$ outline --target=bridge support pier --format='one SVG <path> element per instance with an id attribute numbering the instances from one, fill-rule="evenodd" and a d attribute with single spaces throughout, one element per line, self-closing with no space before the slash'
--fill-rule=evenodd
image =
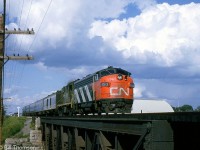
<path id="1" fill-rule="evenodd" d="M 52 149 L 51 144 L 52 146 L 51 141 L 51 137 L 50 130 L 51 132 L 50 127 L 50 125 L 45 123 L 44 127 L 45 125 L 44 130 L 46 130 L 42 133 L 45 133 L 45 137 L 44 135 L 45 139 L 45 149 L 49 149 L 48 150 Z"/>

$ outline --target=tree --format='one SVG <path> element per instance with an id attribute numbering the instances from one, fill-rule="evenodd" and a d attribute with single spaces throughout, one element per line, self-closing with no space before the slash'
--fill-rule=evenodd
<path id="1" fill-rule="evenodd" d="M 189 112 L 193 111 L 193 107 L 190 105 L 184 105 L 180 107 L 179 106 L 179 110 L 183 112 Z"/>
<path id="2" fill-rule="evenodd" d="M 198 106 L 195 110 L 195 111 L 200 112 L 200 106 Z"/>
<path id="3" fill-rule="evenodd" d="M 175 112 L 179 112 L 180 110 L 179 111 L 180 107 L 172 107 L 174 111 Z"/>

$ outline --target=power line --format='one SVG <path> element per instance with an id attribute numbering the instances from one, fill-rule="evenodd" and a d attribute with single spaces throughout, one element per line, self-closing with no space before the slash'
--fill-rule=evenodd
<path id="1" fill-rule="evenodd" d="M 10 8 L 10 0 L 9 0 L 8 7 L 8 15 L 7 19 L 8 17 L 8 23 L 10 20 L 10 12 L 9 14 Z"/>
<path id="2" fill-rule="evenodd" d="M 26 19 L 24 28 L 27 28 L 28 19 L 30 14 L 30 12 L 32 5 L 33 0 L 31 0 L 30 6 L 28 10 L 28 13 Z M 21 46 L 24 36 L 22 36 L 21 43 L 20 44 L 20 48 L 19 48 L 20 50 Z"/>
<path id="3" fill-rule="evenodd" d="M 31 0 L 31 2 L 27 16 L 27 18 L 25 24 L 25 29 L 27 26 L 27 24 L 30 13 L 31 7 L 32 9 L 32 4 L 33 0 Z"/>
<path id="4" fill-rule="evenodd" d="M 16 62 L 14 65 L 16 67 L 12 68 L 14 69 L 14 73 L 13 76 L 14 74 L 13 83 L 15 81 L 15 84 L 18 85 L 19 85 L 22 79 L 22 78 L 24 71 L 26 63 L 23 63 L 22 67 L 21 69 L 20 67 L 20 71 L 21 72 L 16 75 L 16 70 L 17 70 L 18 70 L 18 73 L 19 71 L 19 69 L 18 69 L 16 69 L 17 66 Z M 27 28 L 28 19 L 30 14 L 30 12 L 32 5 L 33 0 L 31 0 L 29 7 L 28 12 L 26 19 L 24 28 Z M 22 46 L 22 42 L 24 38 L 24 35 L 22 35 L 21 40 L 19 47 L 19 52 Z M 21 11 L 21 16 L 19 17 L 21 18 L 22 14 L 23 7 Z M 17 79 L 18 77 L 18 80 L 15 80 L 15 78 Z M 21 19 L 20 20 L 20 24 L 21 23 Z M 24 1 L 23 2 L 24 4 Z M 16 94 L 16 91 L 15 92 Z"/>
<path id="5" fill-rule="evenodd" d="M 20 70 L 21 73 L 19 73 L 18 74 L 16 70 L 18 70 L 18 72 L 20 71 L 17 69 L 17 63 L 15 63 L 17 62 L 13 63 L 11 70 L 11 72 L 13 75 L 13 77 L 8 79 L 10 80 L 10 81 L 9 85 L 11 86 L 11 83 L 14 84 L 14 82 L 18 81 L 16 79 L 23 75 L 19 75 L 22 74 L 23 74 L 24 66 L 21 72 Z M 20 14 L 18 18 L 20 18 L 18 22 L 20 27 L 22 20 L 22 16 L 24 9 L 24 4 L 25 6 L 24 0 L 23 1 L 23 2 L 20 8 L 20 2 L 18 6 L 19 7 L 18 11 L 19 10 L 21 9 Z M 24 37 L 25 36 L 22 36 L 20 42 L 21 40 L 20 45 L 16 46 L 15 45 L 17 45 L 16 42 L 17 44 L 17 40 L 15 36 L 15 41 L 13 42 L 14 46 L 12 46 L 13 49 L 14 47 L 14 52 L 17 46 L 19 51 L 21 49 L 22 41 Z M 30 13 L 30 9 L 32 5 L 32 0 L 31 1 L 31 2 L 28 12 L 29 10 L 29 12 L 26 19 L 26 23 L 27 25 L 27 21 Z M 22 31 L 18 31 L 18 33 L 22 32 L 20 33 L 23 34 Z M 12 33 L 12 31 L 9 32 Z M 10 7 L 10 2 L 9 5 Z M 9 41 L 8 43 L 10 44 Z M 16 30 L 15 32 L 17 32 Z M 25 65 L 24 63 L 23 65 Z M 21 81 L 21 78 L 20 79 Z"/>
<path id="6" fill-rule="evenodd" d="M 21 19 L 23 10 L 24 4 L 24 0 L 23 0 L 22 5 L 20 17 L 19 22 L 19 27 L 21 23 Z"/>
<path id="7" fill-rule="evenodd" d="M 20 74 L 19 72 L 19 78 L 17 84 L 16 82 L 16 86 L 18 84 L 19 85 L 21 81 L 23 76 L 24 70 L 26 66 L 25 67 L 26 64 L 27 63 L 23 63 L 23 65 L 20 72 L 22 73 Z M 28 11 L 28 13 L 26 19 L 24 28 L 27 28 L 28 20 L 32 6 L 32 4 L 33 0 L 31 0 L 30 5 Z M 24 38 L 24 34 L 21 39 L 21 41 L 20 45 L 19 50 L 21 49 L 22 42 Z M 16 79 L 15 81 L 17 81 Z"/>
<path id="8" fill-rule="evenodd" d="M 35 36 L 28 50 L 29 52 L 31 48 L 32 48 L 33 44 L 35 41 L 37 37 L 42 24 L 43 23 L 49 9 L 53 0 L 50 0 L 50 2 L 44 15 L 41 23 L 40 24 Z"/>

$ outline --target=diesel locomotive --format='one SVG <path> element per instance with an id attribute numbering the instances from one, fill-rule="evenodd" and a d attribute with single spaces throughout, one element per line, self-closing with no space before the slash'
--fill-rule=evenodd
<path id="1" fill-rule="evenodd" d="M 31 116 L 34 115 L 40 116 L 43 115 L 57 115 L 61 116 L 77 114 L 81 114 L 98 113 L 98 114 L 105 113 L 130 113 L 132 107 L 134 96 L 134 82 L 131 76 L 131 73 L 127 71 L 120 68 L 108 67 L 108 68 L 100 70 L 92 74 L 88 75 L 82 79 L 75 80 L 70 82 L 60 90 L 52 94 L 29 105 L 24 107 L 22 111 L 23 111 L 23 115 Z"/>

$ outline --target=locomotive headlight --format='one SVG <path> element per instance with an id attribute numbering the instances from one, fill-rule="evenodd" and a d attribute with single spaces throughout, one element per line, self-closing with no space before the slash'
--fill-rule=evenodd
<path id="1" fill-rule="evenodd" d="M 122 74 L 118 74 L 118 78 L 117 76 L 118 80 L 122 80 L 123 78 Z"/>
<path id="2" fill-rule="evenodd" d="M 101 87 L 109 87 L 110 86 L 108 82 L 102 82 L 101 85 Z"/>

